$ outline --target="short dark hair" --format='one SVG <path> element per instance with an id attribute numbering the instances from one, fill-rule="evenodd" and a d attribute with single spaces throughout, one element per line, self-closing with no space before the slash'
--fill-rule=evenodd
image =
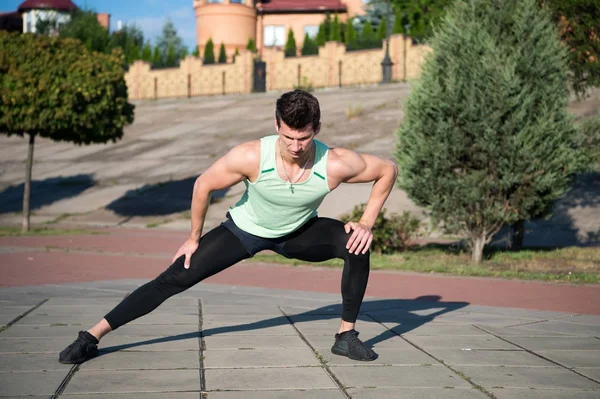
<path id="1" fill-rule="evenodd" d="M 315 132 L 320 122 L 320 110 L 319 103 L 316 97 L 305 91 L 297 89 L 283 94 L 276 102 L 276 121 L 279 128 L 282 120 L 290 127 L 296 129 L 301 129 L 305 127 L 309 124 L 312 124 L 313 131 Z"/>

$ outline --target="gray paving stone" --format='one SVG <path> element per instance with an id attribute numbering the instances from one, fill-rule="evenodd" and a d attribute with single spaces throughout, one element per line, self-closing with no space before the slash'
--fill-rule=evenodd
<path id="1" fill-rule="evenodd" d="M 595 391 L 572 389 L 539 389 L 517 388 L 508 388 L 504 389 L 490 389 L 497 399 L 598 399 L 600 396 L 600 391 Z"/>
<path id="2" fill-rule="evenodd" d="M 520 349 L 513 345 L 491 335 L 486 336 L 411 336 L 407 338 L 410 342 L 427 351 L 434 349 L 510 349 L 515 350 Z"/>
<path id="3" fill-rule="evenodd" d="M 565 388 L 596 389 L 600 388 L 600 385 L 589 380 L 561 367 L 499 367 L 491 366 L 487 367 L 475 366 L 456 366 L 456 368 L 472 379 L 476 383 L 487 388 L 497 387 L 512 388 Z"/>
<path id="4" fill-rule="evenodd" d="M 551 331 L 537 330 L 532 328 L 514 327 L 501 327 L 485 326 L 485 330 L 503 337 L 521 336 L 526 337 L 537 337 L 574 336 L 578 335 L 575 333 L 559 333 Z"/>
<path id="5" fill-rule="evenodd" d="M 200 355 L 198 351 L 168 351 L 156 352 L 142 351 L 144 352 L 118 351 L 120 352 L 103 353 L 99 356 L 84 363 L 80 366 L 80 370 L 152 370 L 199 369 L 200 365 L 199 359 Z"/>
<path id="6" fill-rule="evenodd" d="M 152 325 L 128 324 L 111 333 L 113 335 L 143 337 L 157 337 L 180 336 L 183 338 L 190 337 L 195 334 L 199 334 L 197 325 L 175 325 L 171 326 L 165 325 Z M 17 337 L 30 337 L 34 338 L 53 337 L 71 337 L 76 338 L 79 330 L 86 329 L 81 326 L 72 326 L 56 325 L 52 326 L 26 325 L 20 325 L 17 323 L 1 333 L 0 338 Z"/>
<path id="7" fill-rule="evenodd" d="M 434 365 L 430 366 L 332 366 L 331 369 L 337 378 L 347 387 L 365 388 L 369 387 L 386 388 L 416 388 L 423 387 L 432 388 L 436 387 L 440 388 L 447 387 L 471 387 L 468 383 L 445 367 L 440 365 Z"/>
<path id="8" fill-rule="evenodd" d="M 391 348 L 383 348 L 381 349 L 375 348 L 376 353 L 380 356 L 375 360 L 367 363 L 370 365 L 412 365 L 435 364 L 439 363 L 435 359 L 421 351 L 414 348 L 403 349 Z M 357 362 L 346 357 L 333 354 L 331 351 L 331 345 L 327 347 L 319 347 L 315 348 L 322 357 L 326 360 L 328 365 L 351 365 L 356 366 Z M 362 365 L 364 363 L 357 363 Z"/>
<path id="9" fill-rule="evenodd" d="M 575 369 L 582 374 L 587 376 L 591 378 L 600 383 L 600 367 L 579 367 Z M 600 389 L 600 386 L 597 388 Z"/>
<path id="10" fill-rule="evenodd" d="M 94 325 L 103 318 L 104 313 L 98 313 L 96 314 L 63 314 L 59 315 L 49 314 L 45 315 L 39 314 L 29 314 L 20 320 L 18 324 L 25 325 L 48 325 L 57 324 L 78 325 L 89 326 Z M 197 325 L 199 320 L 198 315 L 194 314 L 187 315 L 183 314 L 151 313 L 132 321 L 129 325 L 145 325 L 149 324 L 156 325 Z"/>
<path id="11" fill-rule="evenodd" d="M 338 389 L 331 389 L 329 390 L 290 390 L 268 391 L 264 390 L 258 391 L 241 391 L 219 392 L 209 392 L 209 399 L 246 399 L 250 398 L 263 399 L 341 399 L 346 397 Z"/>
<path id="12" fill-rule="evenodd" d="M 581 315 L 575 315 L 566 319 L 561 319 L 565 321 L 567 320 L 572 322 L 583 323 L 587 324 L 592 325 L 600 326 L 600 316 L 596 315 L 583 315 L 579 314 Z"/>
<path id="13" fill-rule="evenodd" d="M 302 334 L 311 335 L 318 335 L 335 334 L 339 330 L 340 322 L 339 318 L 331 319 L 319 319 L 315 320 L 315 318 L 310 316 L 293 316 L 291 318 L 295 326 Z M 385 332 L 388 330 L 380 324 L 370 321 L 359 320 L 357 323 L 357 331 L 360 327 L 360 331 L 362 335 L 377 335 Z"/>
<path id="14" fill-rule="evenodd" d="M 527 309 L 510 308 L 487 306 L 470 304 L 460 310 L 462 310 L 471 313 L 481 313 L 493 315 L 500 315 L 530 319 L 556 319 L 561 318 L 567 319 L 577 314 L 576 313 L 544 311 Z"/>
<path id="15" fill-rule="evenodd" d="M 236 368 L 243 367 L 281 367 L 304 366 L 319 366 L 320 363 L 311 350 L 307 347 L 303 348 L 291 349 L 258 349 L 236 350 L 207 350 L 203 352 L 204 358 L 204 366 L 207 368 L 223 368 L 232 367 Z"/>
<path id="16" fill-rule="evenodd" d="M 488 398 L 485 394 L 475 389 L 470 388 L 404 388 L 400 389 L 394 388 L 352 388 L 348 390 L 353 399 L 438 399 L 442 398 L 447 399 L 484 399 Z"/>
<path id="17" fill-rule="evenodd" d="M 538 337 L 534 338 L 518 337 L 511 337 L 509 340 L 527 349 L 535 351 L 538 350 L 600 350 L 600 340 L 592 337 L 560 337 L 542 338 Z"/>
<path id="18" fill-rule="evenodd" d="M 408 350 L 415 348 L 403 339 L 389 332 L 386 332 L 380 335 L 374 335 L 370 336 L 365 334 L 360 333 L 359 338 L 368 345 L 381 350 L 385 348 L 404 349 Z M 331 347 L 334 343 L 334 334 L 329 334 L 327 335 L 306 335 L 304 336 L 313 347 Z"/>
<path id="19" fill-rule="evenodd" d="M 34 307 L 30 306 L 1 306 L 0 304 L 0 314 L 14 314 L 19 315 L 24 313 L 32 309 Z"/>
<path id="20" fill-rule="evenodd" d="M 568 367 L 600 367 L 600 350 L 550 350 L 548 351 L 535 351 L 540 355 L 557 362 Z"/>
<path id="21" fill-rule="evenodd" d="M 209 369 L 205 371 L 207 391 L 222 390 L 253 390 L 296 389 L 331 389 L 336 388 L 335 384 L 321 367 L 295 367 L 291 368 L 269 368 L 247 369 Z"/>
<path id="22" fill-rule="evenodd" d="M 0 373 L 10 372 L 37 371 L 63 371 L 67 373 L 71 366 L 58 363 L 58 354 L 43 354 L 38 353 L 34 354 L 3 354 L 0 364 Z"/>
<path id="23" fill-rule="evenodd" d="M 521 326 L 521 328 L 537 331 L 544 331 L 548 333 L 560 333 L 590 336 L 596 336 L 600 335 L 600 326 L 596 325 L 590 325 L 578 323 L 573 323 L 554 321 L 550 321 Z"/>
<path id="24" fill-rule="evenodd" d="M 511 317 L 510 315 L 494 315 L 490 314 L 474 313 L 453 312 L 437 317 L 436 321 L 444 321 L 454 323 L 460 323 L 500 327 L 516 325 L 538 321 L 538 319 L 532 319 Z"/>
<path id="25" fill-rule="evenodd" d="M 122 300 L 124 296 L 116 296 L 105 298 L 101 298 L 87 297 L 84 295 L 85 291 L 81 292 L 78 292 L 78 297 L 71 298 L 61 297 L 53 297 L 46 302 L 47 305 L 68 305 L 85 306 L 89 305 L 96 306 L 110 306 L 111 308 L 119 304 Z M 196 307 L 198 306 L 198 299 L 178 297 L 171 297 L 161 305 L 161 308 L 167 305 L 180 306 L 178 305 Z"/>
<path id="26" fill-rule="evenodd" d="M 89 371 L 83 370 L 79 370 L 73 377 L 65 390 L 65 394 L 105 394 L 135 392 L 169 392 L 192 391 L 200 391 L 199 370 L 121 370 L 117 371 L 99 370 Z"/>
<path id="27" fill-rule="evenodd" d="M 16 396 L 21 395 L 25 396 L 34 395 L 43 395 L 47 397 L 53 395 L 60 384 L 66 376 L 68 372 L 24 372 L 0 373 L 0 396 Z"/>
<path id="28" fill-rule="evenodd" d="M 271 317 L 278 317 L 282 315 L 281 311 L 279 310 L 277 306 L 249 306 L 227 305 L 203 305 L 203 313 L 205 316 L 220 315 L 245 316 L 256 315 L 265 315 Z"/>
<path id="29" fill-rule="evenodd" d="M 160 337 L 177 336 L 182 335 L 187 336 L 191 334 L 199 334 L 198 328 L 198 324 L 184 325 L 146 325 L 130 323 L 120 328 L 112 333 L 113 334 L 125 336 L 137 336 Z"/>
<path id="30" fill-rule="evenodd" d="M 0 325 L 6 325 L 12 322 L 18 318 L 21 314 L 22 313 L 3 313 L 5 314 L 0 314 Z"/>
<path id="31" fill-rule="evenodd" d="M 47 399 L 47 396 L 43 395 L 43 396 L 34 395 L 36 396 L 2 396 L 2 399 L 43 399 L 41 398 Z"/>
<path id="32" fill-rule="evenodd" d="M 200 347 L 199 340 L 199 333 L 195 332 L 170 337 L 150 336 L 122 336 L 114 333 L 104 337 L 101 342 L 99 347 L 101 351 L 108 352 L 120 350 L 131 351 L 190 351 L 188 350 L 198 351 Z"/>
<path id="33" fill-rule="evenodd" d="M 201 392 L 174 392 L 170 393 L 164 392 L 162 393 L 125 393 L 121 394 L 115 393 L 110 394 L 109 398 L 118 399 L 201 399 Z M 106 394 L 64 395 L 64 394 L 60 396 L 67 399 L 104 399 L 108 396 Z"/>
<path id="34" fill-rule="evenodd" d="M 117 305 L 123 298 L 122 296 L 115 296 L 107 298 L 101 298 L 87 297 L 85 291 L 82 291 L 80 297 L 69 298 L 67 297 L 62 297 L 58 296 L 50 298 L 44 305 L 51 306 L 63 306 L 67 305 L 82 306 L 102 306 L 113 307 Z"/>
<path id="35" fill-rule="evenodd" d="M 68 305 L 63 306 L 57 305 L 50 305 L 44 304 L 29 314 L 28 316 L 39 315 L 52 315 L 56 316 L 61 315 L 94 315 L 96 321 L 111 310 L 114 306 L 108 306 L 104 305 L 96 306 L 91 305 L 85 306 Z"/>
<path id="36" fill-rule="evenodd" d="M 228 335 L 216 335 L 204 337 L 205 345 L 207 350 L 225 349 L 244 349 L 248 348 L 259 349 L 282 349 L 305 348 L 307 347 L 306 343 L 297 335 L 276 336 Z M 332 343 L 334 342 L 330 339 Z"/>
<path id="37" fill-rule="evenodd" d="M 502 366 L 555 366 L 554 364 L 538 357 L 525 351 L 519 350 L 514 351 L 498 350 L 471 350 L 467 351 L 458 349 L 433 349 L 428 352 L 437 358 L 451 365 L 472 365 L 491 366 L 495 365 Z"/>
<path id="38" fill-rule="evenodd" d="M 54 337 L 46 338 L 6 338 L 0 335 L 0 353 L 4 354 L 11 353 L 35 353 L 52 352 L 58 353 L 73 341 L 75 337 L 69 338 L 58 338 Z"/>
<path id="39" fill-rule="evenodd" d="M 297 335 L 296 331 L 288 321 L 284 317 L 272 318 L 250 317 L 252 318 L 230 316 L 228 319 L 222 318 L 218 320 L 211 319 L 203 320 L 202 328 L 205 335 L 213 335 L 217 334 L 222 335 L 226 334 L 231 335 Z"/>
<path id="40" fill-rule="evenodd" d="M 484 332 L 470 325 L 457 324 L 441 323 L 432 322 L 420 325 L 419 325 L 402 334 L 408 337 L 415 335 L 421 335 L 425 336 L 429 335 L 438 336 L 467 335 L 471 336 L 476 335 L 482 336 L 489 335 Z M 389 327 L 395 327 L 390 325 L 390 323 L 383 323 Z M 393 329 L 398 330 L 397 327 Z"/>

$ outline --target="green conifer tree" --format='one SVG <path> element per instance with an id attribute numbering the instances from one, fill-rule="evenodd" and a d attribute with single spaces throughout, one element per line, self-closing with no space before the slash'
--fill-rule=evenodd
<path id="1" fill-rule="evenodd" d="M 327 40 L 327 37 L 325 31 L 325 27 L 324 23 L 323 23 L 319 25 L 319 29 L 316 38 L 316 44 L 319 46 L 324 46 Z"/>
<path id="2" fill-rule="evenodd" d="M 196 46 L 195 45 L 194 50 L 192 54 L 195 57 L 200 57 L 200 53 L 199 48 L 200 47 Z"/>
<path id="3" fill-rule="evenodd" d="M 338 16 L 339 15 L 335 14 L 333 21 L 331 24 L 330 32 L 329 37 L 329 41 L 332 41 L 341 42 L 342 40 L 341 30 L 339 21 Z"/>
<path id="4" fill-rule="evenodd" d="M 206 64 L 214 64 L 215 62 L 214 49 L 214 45 L 212 39 L 213 38 L 209 38 L 205 46 L 204 52 L 203 63 Z"/>
<path id="5" fill-rule="evenodd" d="M 252 52 L 256 53 L 257 51 L 256 45 L 254 39 L 250 38 L 249 37 L 246 47 L 246 49 Z"/>
<path id="6" fill-rule="evenodd" d="M 397 155 L 400 185 L 418 205 L 429 207 L 432 219 L 443 222 L 444 229 L 464 235 L 470 243 L 473 262 L 482 262 L 484 247 L 504 224 L 510 224 L 549 212 L 553 201 L 568 189 L 571 176 L 582 168 L 585 154 L 578 146 L 577 132 L 567 111 L 569 96 L 567 84 L 567 54 L 547 13 L 540 10 L 534 0 L 457 0 L 439 25 L 431 41 L 433 52 L 422 67 L 420 81 L 413 90 L 405 108 L 405 118 L 398 132 Z"/>
<path id="7" fill-rule="evenodd" d="M 331 34 L 332 23 L 331 16 L 329 12 L 327 12 L 323 23 L 324 29 L 325 38 L 328 40 L 330 38 Z"/>
<path id="8" fill-rule="evenodd" d="M 405 20 L 405 14 L 404 14 L 400 11 L 398 11 L 395 16 L 395 19 L 392 31 L 392 34 L 398 34 L 405 33 L 405 29 L 404 24 L 408 22 L 406 21 Z"/>
<path id="9" fill-rule="evenodd" d="M 152 62 L 152 48 L 149 42 L 146 42 L 146 43 L 143 48 L 142 53 L 142 60 L 144 60 L 146 62 Z"/>
<path id="10" fill-rule="evenodd" d="M 219 52 L 218 63 L 221 64 L 227 63 L 227 57 L 225 47 L 223 43 L 222 42 L 220 48 Z"/>
<path id="11" fill-rule="evenodd" d="M 173 44 L 168 45 L 168 49 L 165 61 L 165 66 L 168 67 L 175 67 L 177 64 L 178 58 Z"/>
<path id="12" fill-rule="evenodd" d="M 345 43 L 347 44 L 354 43 L 358 41 L 358 36 L 356 31 L 352 23 L 351 24 L 350 22 L 346 24 Z"/>
<path id="13" fill-rule="evenodd" d="M 377 29 L 376 36 L 377 39 L 380 40 L 385 40 L 387 37 L 387 23 L 385 18 L 383 18 Z"/>
<path id="14" fill-rule="evenodd" d="M 303 45 L 301 51 L 302 56 L 309 55 L 317 55 L 318 53 L 318 46 L 314 40 L 310 38 L 308 34 L 305 34 Z"/>
<path id="15" fill-rule="evenodd" d="M 163 65 L 162 54 L 161 56 L 160 50 L 158 46 L 157 45 L 154 49 L 152 60 L 152 66 L 155 67 L 162 67 Z"/>
<path id="16" fill-rule="evenodd" d="M 297 49 L 294 34 L 292 30 L 293 29 L 289 29 L 286 43 L 284 48 L 284 52 L 286 57 L 295 57 Z"/>

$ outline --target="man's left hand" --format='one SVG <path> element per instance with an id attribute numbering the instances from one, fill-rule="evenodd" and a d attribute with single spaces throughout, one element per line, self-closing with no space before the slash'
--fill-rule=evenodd
<path id="1" fill-rule="evenodd" d="M 347 222 L 344 227 L 346 233 L 348 233 L 352 230 L 353 232 L 348 241 L 346 247 L 350 253 L 354 253 L 356 255 L 361 254 L 365 254 L 369 249 L 373 239 L 373 235 L 371 229 L 365 225 L 360 223 L 354 222 Z"/>

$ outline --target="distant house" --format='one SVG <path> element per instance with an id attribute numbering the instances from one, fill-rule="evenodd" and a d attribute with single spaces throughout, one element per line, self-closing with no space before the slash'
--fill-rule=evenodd
<path id="1" fill-rule="evenodd" d="M 259 52 L 266 47 L 284 47 L 290 28 L 294 33 L 297 47 L 301 48 L 306 33 L 313 38 L 317 35 L 319 25 L 323 22 L 326 13 L 337 14 L 341 21 L 346 21 L 352 16 L 364 14 L 363 5 L 368 1 L 362 0 L 265 0 L 257 2 L 253 0 L 194 0 L 194 7 L 196 16 L 197 44 L 199 49 L 202 54 L 206 43 L 211 37 L 216 47 L 223 43 L 229 56 L 233 54 L 236 49 L 245 49 L 249 38 L 253 39 Z"/>
<path id="2" fill-rule="evenodd" d="M 60 28 L 60 26 L 68 21 L 72 12 L 76 11 L 79 8 L 70 0 L 27 0 L 19 5 L 16 12 L 0 14 L 0 29 L 12 31 L 20 31 L 24 33 L 36 33 L 38 22 L 43 20 L 52 21 L 56 24 L 50 29 L 52 33 L 56 34 Z M 109 29 L 110 23 L 110 14 L 102 13 L 98 13 L 97 17 L 100 24 L 107 29 Z"/>

